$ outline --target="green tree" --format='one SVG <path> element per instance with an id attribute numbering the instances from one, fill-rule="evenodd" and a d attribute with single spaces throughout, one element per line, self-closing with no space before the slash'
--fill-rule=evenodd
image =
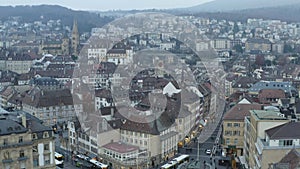
<path id="1" fill-rule="evenodd" d="M 233 48 L 236 52 L 241 53 L 243 53 L 243 49 L 241 45 L 240 44 L 236 44 L 238 45 L 233 46 Z"/>

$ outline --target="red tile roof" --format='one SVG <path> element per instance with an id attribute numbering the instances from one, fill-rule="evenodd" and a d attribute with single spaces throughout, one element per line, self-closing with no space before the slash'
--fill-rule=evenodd
<path id="1" fill-rule="evenodd" d="M 111 142 L 113 143 L 109 143 L 103 146 L 104 148 L 120 153 L 126 153 L 135 151 L 139 149 L 139 147 L 131 145 L 126 144 L 119 142 Z"/>

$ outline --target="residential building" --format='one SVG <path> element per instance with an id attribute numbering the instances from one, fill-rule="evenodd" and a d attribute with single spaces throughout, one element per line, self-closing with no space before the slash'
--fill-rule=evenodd
<path id="1" fill-rule="evenodd" d="M 269 104 L 276 103 L 280 100 L 278 99 L 282 99 L 286 98 L 285 92 L 281 89 L 263 89 L 261 90 L 260 90 L 258 95 L 258 99 L 261 104 Z"/>
<path id="2" fill-rule="evenodd" d="M 32 116 L 23 112 L 10 112 L 6 114 L 4 110 L 0 110 L 5 114 L 1 114 L 0 125 L 0 140 L 1 144 L 0 147 L 1 151 L 0 162 L 0 167 L 6 169 L 10 168 L 19 169 L 55 169 L 56 167 L 54 156 L 55 152 L 55 143 L 52 128 L 44 126 L 39 120 Z"/>
<path id="3" fill-rule="evenodd" d="M 83 111 L 82 104 L 74 104 L 72 95 L 69 89 L 56 89 L 52 90 L 42 89 L 37 86 L 24 94 L 26 95 L 22 99 L 22 107 L 24 111 L 38 118 L 43 121 L 47 125 L 53 125 L 59 123 L 65 123 L 72 120 L 76 117 L 76 113 L 79 113 Z"/>
<path id="4" fill-rule="evenodd" d="M 266 137 L 265 131 L 272 128 L 289 122 L 290 120 L 283 116 L 279 111 L 269 110 L 250 110 L 250 116 L 246 117 L 245 118 L 245 126 L 244 137 L 245 135 L 244 144 L 244 152 L 243 157 L 240 157 L 245 159 L 246 163 L 246 166 L 250 168 L 267 168 L 267 166 L 262 166 L 260 156 L 256 155 L 258 154 L 257 146 L 258 144 L 257 142 L 261 139 L 267 138 Z"/>
<path id="5" fill-rule="evenodd" d="M 18 74 L 27 73 L 29 72 L 31 67 L 33 63 L 31 58 L 30 55 L 25 54 L 21 55 L 15 55 L 7 57 L 6 64 L 6 69 L 3 70 L 10 70 L 10 71 L 18 73 Z"/>
<path id="6" fill-rule="evenodd" d="M 299 151 L 297 151 L 294 147 L 290 152 L 283 157 L 279 162 L 272 164 L 270 164 L 268 169 L 298 169 L 300 166 L 300 155 Z"/>
<path id="7" fill-rule="evenodd" d="M 300 149 L 300 131 L 296 129 L 300 128 L 300 123 L 291 121 L 287 123 L 265 130 L 265 137 L 263 138 L 257 138 L 256 147 L 256 154 L 253 156 L 257 157 L 255 166 L 259 168 L 268 168 L 270 165 L 275 163 L 281 160 L 285 156 L 293 149 L 297 150 L 298 152 Z"/>
<path id="8" fill-rule="evenodd" d="M 251 96 L 256 97 L 257 97 L 260 91 L 260 90 L 265 89 L 280 89 L 284 91 L 287 97 L 296 96 L 298 96 L 298 92 L 296 88 L 295 90 L 295 87 L 293 87 L 291 82 L 286 82 L 268 81 L 260 81 L 256 83 L 251 87 L 250 87 L 248 91 Z"/>
<path id="9" fill-rule="evenodd" d="M 251 103 L 246 99 L 244 98 L 233 107 L 227 112 L 225 113 L 222 126 L 223 126 L 223 131 L 222 136 L 223 140 L 222 144 L 223 152 L 228 156 L 234 155 L 238 156 L 242 156 L 243 154 L 244 142 L 244 125 L 245 127 L 244 121 L 245 117 L 250 115 L 250 110 L 262 110 L 262 105 L 255 103 Z"/>
<path id="10" fill-rule="evenodd" d="M 248 39 L 245 44 L 245 51 L 248 52 L 255 50 L 259 50 L 263 52 L 271 52 L 272 48 L 272 45 L 270 41 L 266 39 L 260 39 L 256 38 L 258 39 Z"/>

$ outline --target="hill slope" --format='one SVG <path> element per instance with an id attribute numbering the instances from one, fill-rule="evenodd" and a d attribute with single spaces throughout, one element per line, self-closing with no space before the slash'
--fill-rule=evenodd
<path id="1" fill-rule="evenodd" d="M 21 16 L 23 21 L 27 22 L 31 22 L 41 20 L 46 22 L 47 21 L 51 19 L 56 20 L 60 19 L 64 25 L 68 25 L 71 26 L 75 18 L 78 22 L 78 27 L 80 32 L 90 31 L 91 28 L 95 27 L 99 27 L 113 20 L 112 18 L 108 17 L 100 17 L 98 14 L 92 13 L 85 11 L 76 11 L 63 7 L 55 5 L 40 5 L 36 6 L 18 6 L 14 7 L 10 6 L 0 6 L 0 20 L 6 20 L 10 17 L 15 16 Z"/>
<path id="2" fill-rule="evenodd" d="M 299 0 L 216 0 L 188 8 L 184 9 L 191 12 L 220 12 L 238 10 L 257 8 L 273 7 L 284 6 L 299 3 Z"/>

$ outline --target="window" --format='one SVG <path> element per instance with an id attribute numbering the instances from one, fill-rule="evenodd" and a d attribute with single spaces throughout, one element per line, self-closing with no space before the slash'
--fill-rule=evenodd
<path id="1" fill-rule="evenodd" d="M 10 154 L 7 150 L 4 154 L 4 159 L 6 160 L 10 159 Z"/>
<path id="2" fill-rule="evenodd" d="M 238 123 L 234 123 L 234 127 L 240 127 L 240 124 Z"/>
<path id="3" fill-rule="evenodd" d="M 238 143 L 238 139 L 236 137 L 234 140 L 234 145 L 237 145 Z"/>
<path id="4" fill-rule="evenodd" d="M 233 135 L 235 136 L 238 135 L 239 136 L 240 135 L 240 131 L 233 131 Z"/>
<path id="5" fill-rule="evenodd" d="M 226 145 L 229 145 L 230 143 L 230 138 L 226 138 Z"/>
<path id="6" fill-rule="evenodd" d="M 20 164 L 20 169 L 26 169 L 26 165 L 24 161 L 21 161 Z"/>
<path id="7" fill-rule="evenodd" d="M 37 134 L 35 133 L 32 134 L 32 139 L 37 139 Z"/>
<path id="8" fill-rule="evenodd" d="M 46 138 L 50 137 L 49 136 L 48 132 L 44 132 L 44 133 L 43 137 Z"/>
<path id="9" fill-rule="evenodd" d="M 49 155 L 45 155 L 44 157 L 45 165 L 51 164 L 50 163 L 50 156 Z"/>
<path id="10" fill-rule="evenodd" d="M 20 150 L 19 153 L 19 157 L 24 157 L 25 155 L 24 150 Z"/>
<path id="11" fill-rule="evenodd" d="M 227 123 L 227 127 L 232 127 L 232 123 Z"/>
<path id="12" fill-rule="evenodd" d="M 48 151 L 49 149 L 49 144 L 45 144 L 44 146 L 44 150 Z"/>
<path id="13" fill-rule="evenodd" d="M 39 165 L 39 161 L 37 157 L 34 157 L 33 160 L 33 165 L 34 167 L 38 167 Z"/>
<path id="14" fill-rule="evenodd" d="M 23 141 L 23 136 L 20 136 L 19 139 L 19 143 L 22 143 Z"/>
<path id="15" fill-rule="evenodd" d="M 225 131 L 225 135 L 230 135 L 231 136 L 232 135 L 232 131 Z"/>
<path id="16" fill-rule="evenodd" d="M 144 141 L 144 145 L 146 146 L 147 145 L 147 141 Z"/>
<path id="17" fill-rule="evenodd" d="M 279 146 L 292 146 L 293 144 L 293 140 L 279 140 Z"/>
<path id="18" fill-rule="evenodd" d="M 33 146 L 33 152 L 38 152 L 38 147 L 37 146 Z"/>
<path id="19" fill-rule="evenodd" d="M 8 145 L 8 139 L 6 137 L 3 141 L 3 145 Z"/>

